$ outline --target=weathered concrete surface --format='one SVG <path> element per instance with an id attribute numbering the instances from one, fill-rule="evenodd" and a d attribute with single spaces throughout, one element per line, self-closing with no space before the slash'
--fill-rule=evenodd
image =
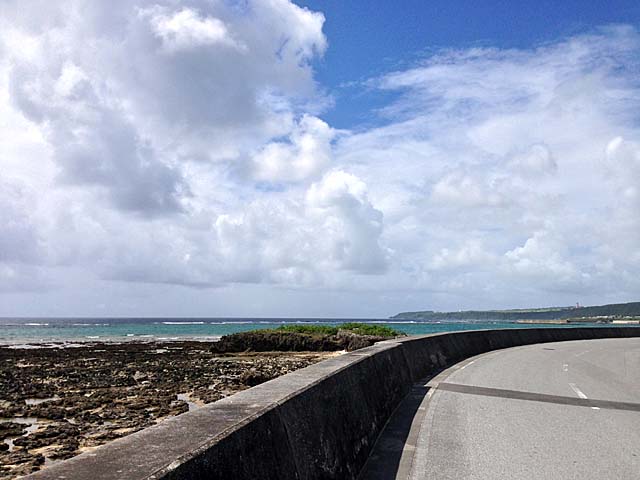
<path id="1" fill-rule="evenodd" d="M 217 479 L 355 479 L 364 464 L 380 432 L 393 411 L 407 395 L 417 380 L 430 376 L 459 361 L 474 355 L 496 349 L 542 342 L 599 338 L 640 336 L 640 328 L 548 328 L 493 330 L 439 334 L 387 341 L 302 369 L 126 437 L 32 475 L 33 479 Z"/>

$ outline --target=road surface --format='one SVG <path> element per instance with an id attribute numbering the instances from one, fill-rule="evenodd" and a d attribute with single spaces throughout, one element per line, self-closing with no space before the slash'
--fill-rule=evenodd
<path id="1" fill-rule="evenodd" d="M 530 345 L 491 352 L 469 359 L 447 370 L 425 385 L 417 385 L 391 421 L 379 441 L 361 476 L 362 480 L 399 479 L 456 479 L 595 479 L 640 480 L 640 339 L 602 339 Z"/>

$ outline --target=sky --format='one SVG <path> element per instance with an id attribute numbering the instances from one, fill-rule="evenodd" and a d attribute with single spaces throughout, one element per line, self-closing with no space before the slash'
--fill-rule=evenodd
<path id="1" fill-rule="evenodd" d="M 640 3 L 629 1 L 413 1 L 163 0 L 61 1 L 5 0 L 0 4 L 0 316 L 386 317 L 400 311 L 508 308 L 638 301 L 640 294 Z"/>

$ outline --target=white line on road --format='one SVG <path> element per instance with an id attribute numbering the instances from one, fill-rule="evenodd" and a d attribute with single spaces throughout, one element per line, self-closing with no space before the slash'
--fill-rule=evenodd
<path id="1" fill-rule="evenodd" d="M 583 393 L 575 383 L 569 383 L 569 385 L 579 398 L 584 399 L 588 399 L 587 395 Z M 591 407 L 591 409 L 596 410 L 600 410 L 600 408 L 598 407 Z"/>
<path id="2" fill-rule="evenodd" d="M 476 361 L 474 360 L 471 361 L 461 367 L 460 366 L 460 370 L 462 370 L 468 366 L 474 363 Z"/>
<path id="3" fill-rule="evenodd" d="M 568 371 L 569 365 L 565 363 L 564 365 L 563 363 L 563 371 L 566 372 Z"/>
<path id="4" fill-rule="evenodd" d="M 588 399 L 588 397 L 577 387 L 575 383 L 569 383 L 569 385 L 572 389 L 578 396 L 579 397 L 583 399 Z"/>

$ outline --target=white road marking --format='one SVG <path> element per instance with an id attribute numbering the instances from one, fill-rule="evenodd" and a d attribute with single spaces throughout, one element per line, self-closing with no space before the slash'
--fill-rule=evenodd
<path id="1" fill-rule="evenodd" d="M 569 383 L 569 385 L 576 394 L 577 395 L 582 399 L 588 399 L 588 397 L 577 387 L 575 383 Z"/>
<path id="2" fill-rule="evenodd" d="M 473 360 L 461 367 L 460 368 L 459 370 L 462 370 L 468 366 L 474 363 L 476 361 L 474 360 Z"/>
<path id="3" fill-rule="evenodd" d="M 575 383 L 569 383 L 569 385 L 579 398 L 584 399 L 588 399 L 588 398 L 579 388 Z M 600 408 L 598 407 L 591 407 L 592 410 L 600 410 Z"/>
<path id="4" fill-rule="evenodd" d="M 569 365 L 567 364 L 563 364 L 563 371 L 566 372 L 568 371 Z"/>

